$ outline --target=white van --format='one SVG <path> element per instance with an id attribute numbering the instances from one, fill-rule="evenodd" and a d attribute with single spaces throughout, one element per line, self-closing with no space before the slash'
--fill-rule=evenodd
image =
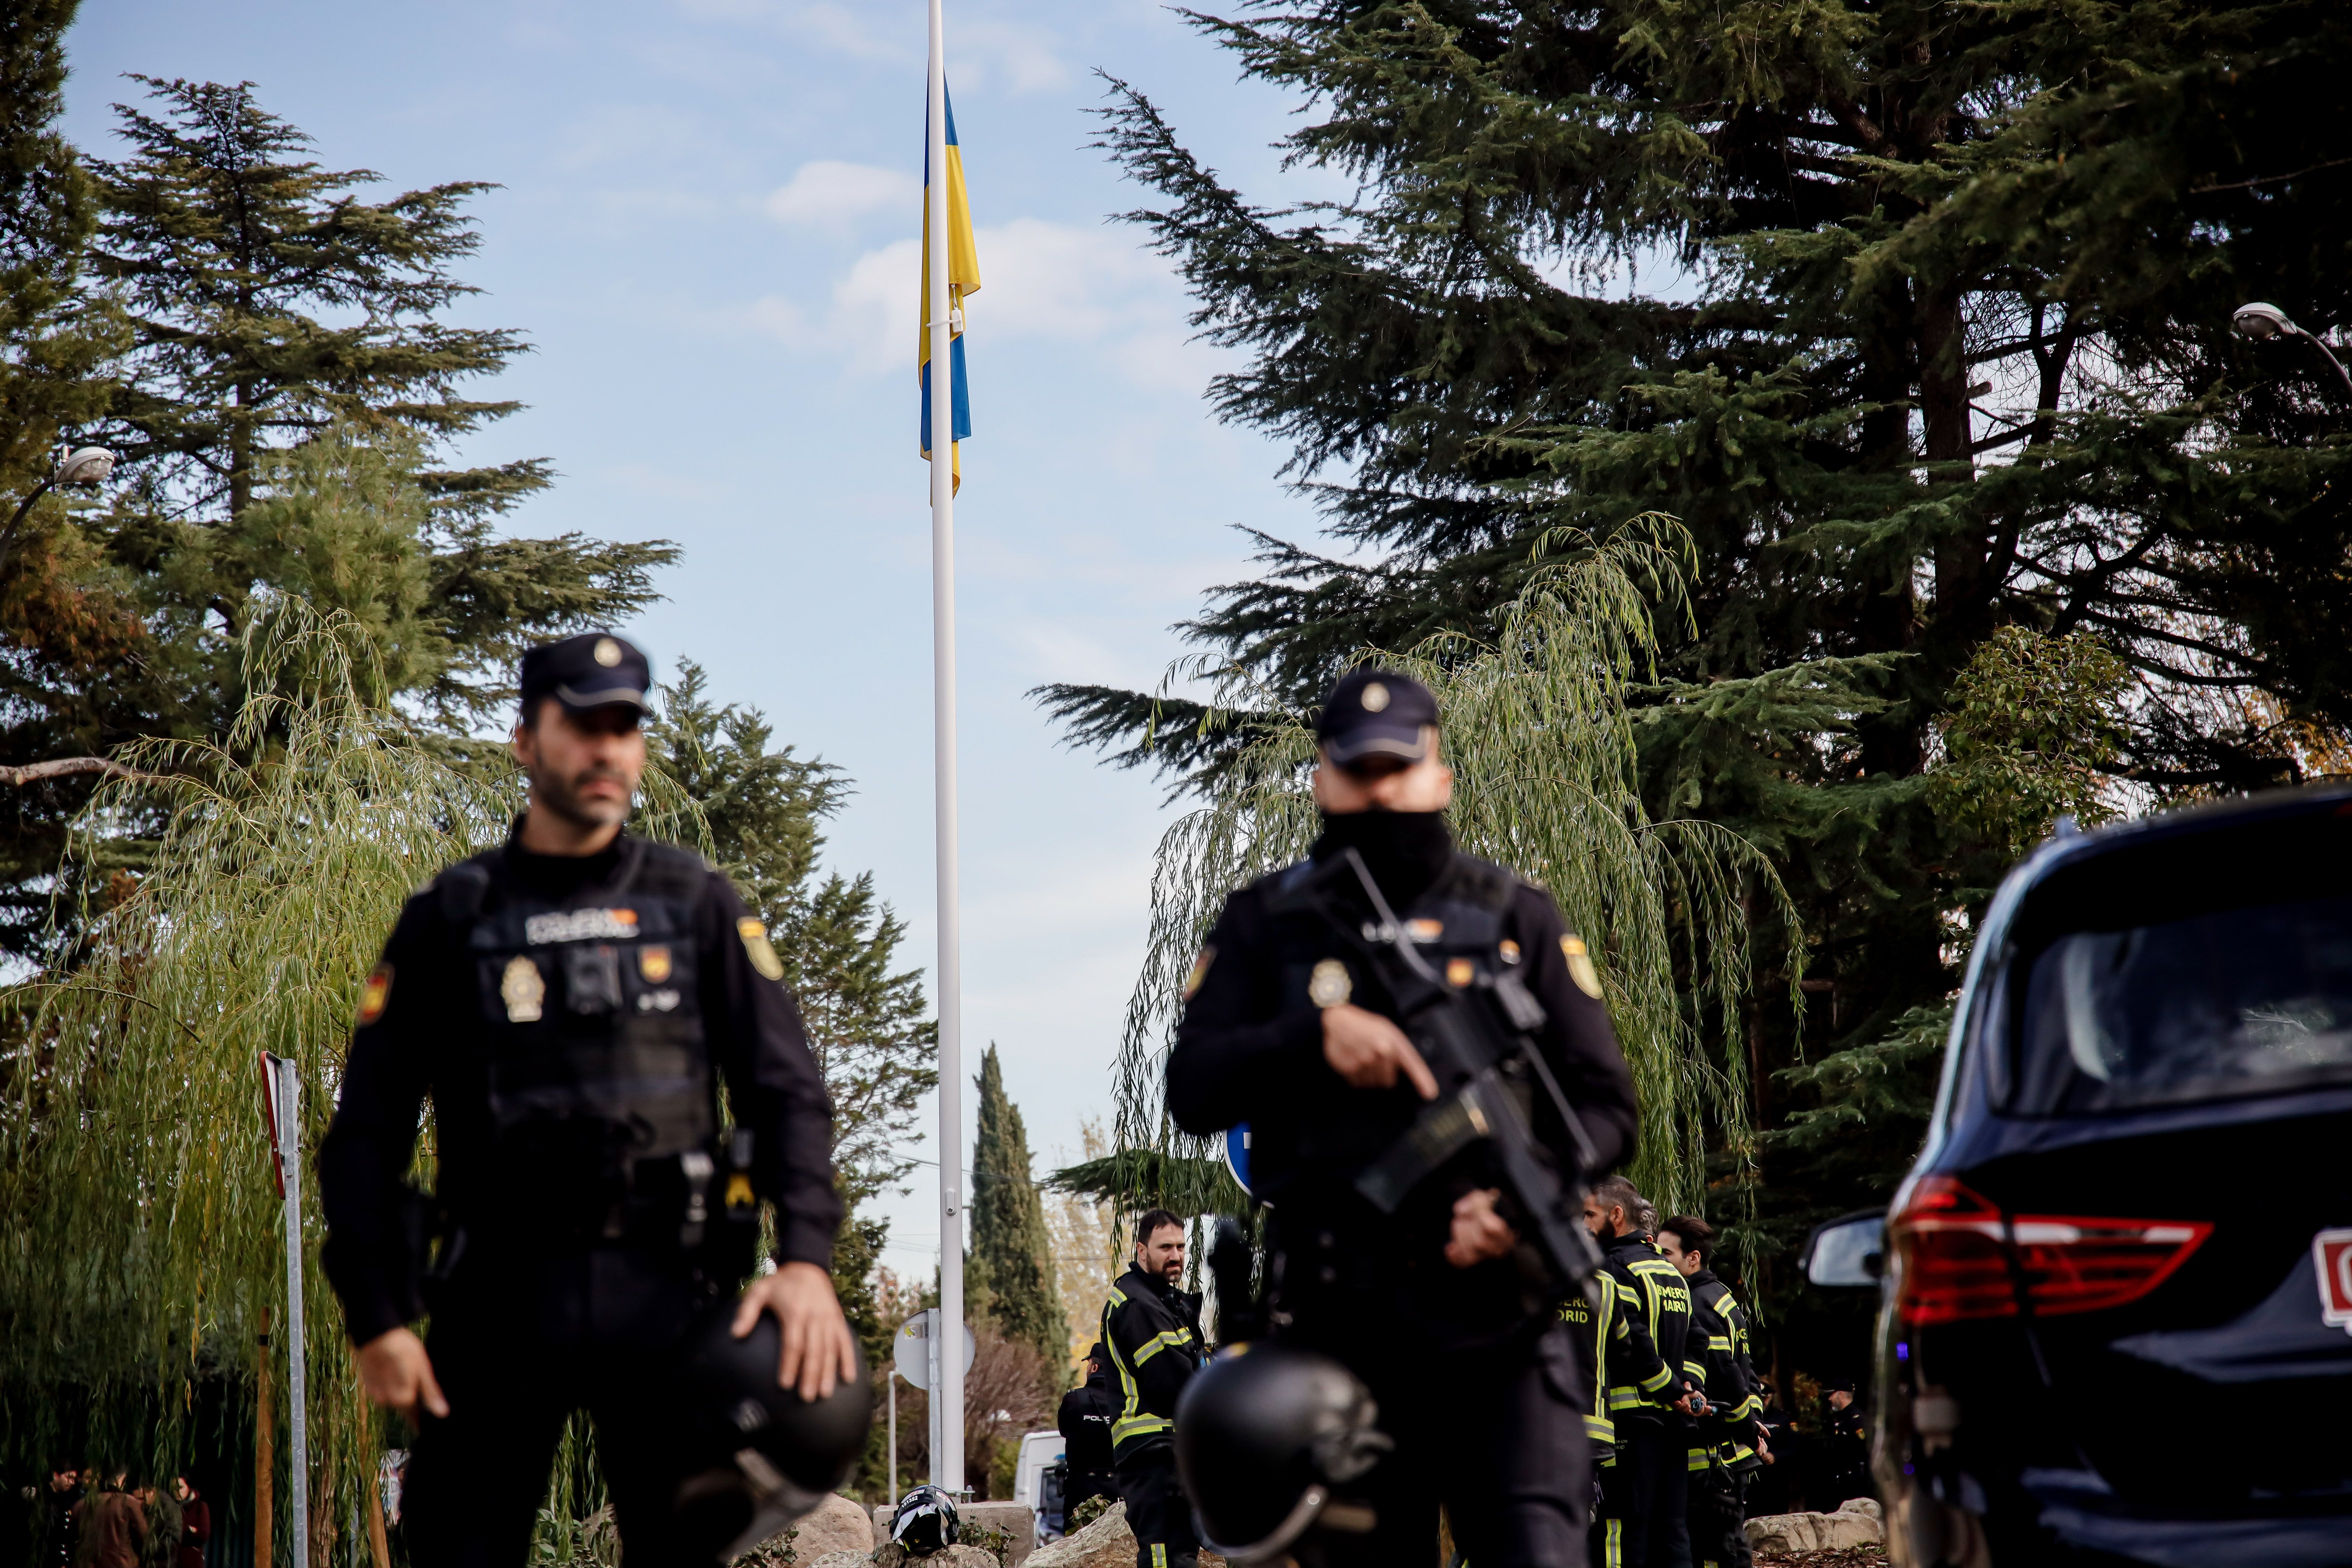
<path id="1" fill-rule="evenodd" d="M 1030 1508 L 1036 1517 L 1036 1540 L 1041 1543 L 1062 1535 L 1064 1523 L 1060 1497 L 1045 1498 L 1045 1472 L 1065 1460 L 1065 1444 L 1059 1431 L 1033 1431 L 1022 1436 L 1016 1463 L 1013 1500 Z"/>

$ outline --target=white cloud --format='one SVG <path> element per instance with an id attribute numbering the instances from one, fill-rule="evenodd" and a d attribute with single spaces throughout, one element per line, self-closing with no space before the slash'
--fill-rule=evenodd
<path id="1" fill-rule="evenodd" d="M 839 4 L 833 0 L 791 3 L 786 0 L 677 0 L 677 9 L 694 19 L 755 26 L 788 39 L 863 60 L 901 58 L 908 52 L 904 41 L 877 27 L 873 14 L 879 7 Z M 919 53 L 924 38 L 919 28 L 905 29 L 912 30 Z"/>
<path id="2" fill-rule="evenodd" d="M 921 187 L 915 176 L 896 169 L 822 159 L 803 165 L 789 182 L 771 194 L 763 203 L 770 216 L 789 225 L 840 229 L 876 211 L 895 211 L 910 223 L 920 209 Z"/>
<path id="3" fill-rule="evenodd" d="M 960 20 L 950 36 L 951 81 L 969 83 L 974 90 L 982 89 L 1000 77 L 1013 94 L 1059 89 L 1069 81 L 1071 72 L 1057 52 L 1058 38 L 1050 30 L 1029 24 L 976 19 Z"/>
<path id="4" fill-rule="evenodd" d="M 1155 381 L 1167 374 L 1166 350 L 1183 336 L 1183 300 L 1170 268 L 1119 229 L 1022 218 L 975 232 L 984 286 L 967 305 L 973 345 L 1028 340 L 1104 345 L 1121 367 Z M 815 323 L 796 305 L 772 297 L 751 307 L 751 323 L 796 347 L 836 350 L 851 369 L 869 374 L 891 374 L 911 362 L 919 325 L 919 243 L 911 236 L 862 254 L 834 285 L 830 310 Z"/>

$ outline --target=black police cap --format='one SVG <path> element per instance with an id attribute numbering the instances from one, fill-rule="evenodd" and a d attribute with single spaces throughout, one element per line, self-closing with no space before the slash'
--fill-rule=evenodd
<path id="1" fill-rule="evenodd" d="M 1349 769 L 1384 757 L 1402 765 L 1419 763 L 1429 756 L 1430 729 L 1438 723 L 1437 701 L 1428 688 L 1410 676 L 1392 670 L 1374 668 L 1356 670 L 1341 678 L 1325 698 L 1317 722 L 1317 738 L 1326 756 L 1336 765 Z"/>
<path id="2" fill-rule="evenodd" d="M 524 653 L 520 669 L 520 701 L 526 715 L 534 712 L 541 699 L 552 696 L 571 710 L 581 711 L 614 704 L 633 707 L 642 713 L 652 712 L 646 695 L 651 684 L 649 664 L 645 655 L 631 643 L 608 632 L 592 632 L 534 647 Z"/>

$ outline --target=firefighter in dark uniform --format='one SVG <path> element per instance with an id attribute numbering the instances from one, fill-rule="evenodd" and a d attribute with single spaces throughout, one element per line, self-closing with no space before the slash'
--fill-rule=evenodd
<path id="1" fill-rule="evenodd" d="M 593 633 L 534 648 L 524 656 L 513 751 L 530 782 L 529 805 L 504 846 L 447 868 L 410 900 L 363 990 L 337 1110 L 319 1153 L 328 1275 L 341 1300 L 367 1395 L 418 1423 L 403 1508 L 413 1557 L 437 1565 L 522 1564 L 562 1427 L 574 1409 L 587 1409 L 633 1568 L 677 1560 L 664 1522 L 674 1499 L 677 1456 L 666 1450 L 667 1365 L 690 1321 L 739 1288 L 754 1261 L 760 1199 L 774 1205 L 774 1267 L 744 1289 L 734 1321 L 739 1338 L 772 1311 L 782 1330 L 779 1384 L 816 1400 L 855 1375 L 856 1348 L 829 1280 L 839 1208 L 830 1162 L 830 1109 L 776 952 L 730 883 L 698 857 L 622 831 L 645 762 L 647 662 L 622 638 Z M 404 1186 L 426 1097 L 434 1103 L 437 1180 L 429 1206 Z M 406 1325 L 431 1308 L 430 1348 Z M 722 1084 L 734 1126 L 718 1119 Z"/>
<path id="2" fill-rule="evenodd" d="M 1645 1202 L 1622 1176 L 1597 1183 L 1587 1199 L 1587 1219 L 1604 1247 L 1605 1273 L 1616 1287 L 1618 1310 L 1650 1348 L 1650 1354 L 1611 1368 L 1611 1381 L 1602 1389 L 1615 1426 L 1618 1461 L 1604 1472 L 1601 1516 L 1592 1535 L 1603 1568 L 1685 1568 L 1689 1559 L 1686 1517 L 1686 1479 L 1693 1411 L 1704 1402 L 1705 1368 L 1689 1348 L 1690 1300 L 1687 1285 L 1641 1226 Z"/>
<path id="3" fill-rule="evenodd" d="M 1651 1342 L 1644 1321 L 1621 1299 L 1619 1283 L 1611 1276 L 1588 1301 L 1581 1294 L 1564 1302 L 1559 1316 L 1577 1331 L 1589 1375 L 1582 1386 L 1589 1405 L 1584 1418 L 1595 1478 L 1595 1505 L 1590 1534 L 1590 1560 L 1600 1565 L 1623 1562 L 1623 1521 L 1612 1517 L 1604 1501 L 1622 1495 L 1623 1487 L 1613 1472 L 1619 1462 L 1619 1438 L 1611 1395 L 1614 1390 L 1619 1404 L 1631 1407 L 1644 1387 L 1664 1388 L 1673 1378 Z"/>
<path id="4" fill-rule="evenodd" d="M 1689 1451 L 1688 1521 L 1693 1568 L 1748 1568 L 1751 1559 L 1744 1531 L 1746 1490 L 1751 1475 L 1761 1467 L 1760 1396 L 1750 1357 L 1748 1318 L 1729 1289 L 1706 1265 L 1716 1247 L 1716 1231 L 1706 1221 L 1690 1216 L 1674 1216 L 1661 1223 L 1657 1239 L 1665 1258 L 1682 1272 L 1692 1295 L 1691 1342 L 1703 1347 L 1704 1391 L 1711 1412 L 1698 1423 L 1697 1439 Z"/>
<path id="5" fill-rule="evenodd" d="M 1186 1249 L 1184 1225 L 1173 1213 L 1154 1207 L 1135 1223 L 1135 1254 L 1128 1270 L 1115 1282 L 1101 1315 L 1102 1342 L 1109 1356 L 1119 1404 L 1111 1425 L 1116 1483 L 1137 1548 L 1137 1568 L 1195 1568 L 1199 1548 L 1191 1509 L 1178 1478 L 1172 1442 L 1175 1411 L 1185 1386 L 1202 1364 L 1201 1296 L 1181 1289 Z"/>
<path id="6" fill-rule="evenodd" d="M 1253 1189 L 1269 1205 L 1268 1315 L 1275 1339 L 1334 1355 L 1369 1386 L 1394 1452 L 1349 1489 L 1370 1500 L 1378 1522 L 1368 1533 L 1330 1533 L 1318 1548 L 1331 1563 L 1425 1565 L 1443 1501 L 1458 1545 L 1481 1568 L 1559 1567 L 1581 1563 L 1591 1486 L 1577 1337 L 1515 1254 L 1519 1242 L 1484 1146 L 1474 1146 L 1417 1184 L 1395 1214 L 1382 1214 L 1355 1190 L 1356 1176 L 1398 1142 L 1438 1086 L 1370 977 L 1318 911 L 1289 898 L 1311 868 L 1354 849 L 1433 964 L 1459 985 L 1511 969 L 1544 1009 L 1540 1052 L 1583 1123 L 1603 1168 L 1630 1153 L 1635 1110 L 1631 1079 L 1609 1021 L 1591 954 L 1544 890 L 1455 849 L 1444 817 L 1453 780 L 1439 753 L 1437 705 L 1426 687 L 1392 670 L 1361 669 L 1339 680 L 1321 705 L 1314 791 L 1325 821 L 1307 861 L 1231 895 L 1194 966 L 1167 1073 L 1168 1106 L 1179 1127 L 1200 1135 L 1250 1124 Z M 1342 888 L 1339 919 L 1369 919 L 1361 893 Z M 1564 1153 L 1568 1134 L 1538 1113 L 1537 1130 Z"/>

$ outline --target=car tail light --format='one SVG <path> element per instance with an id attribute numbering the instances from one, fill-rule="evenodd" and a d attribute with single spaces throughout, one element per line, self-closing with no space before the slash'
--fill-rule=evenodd
<path id="1" fill-rule="evenodd" d="M 1921 1325 L 2019 1315 L 2021 1287 L 2033 1314 L 2049 1316 L 2117 1307 L 2146 1296 L 2173 1273 L 2210 1236 L 2210 1223 L 2007 1214 L 1950 1176 L 1928 1176 L 1916 1183 L 1900 1202 L 1888 1227 L 1899 1267 L 1898 1312 L 1906 1322 Z"/>

